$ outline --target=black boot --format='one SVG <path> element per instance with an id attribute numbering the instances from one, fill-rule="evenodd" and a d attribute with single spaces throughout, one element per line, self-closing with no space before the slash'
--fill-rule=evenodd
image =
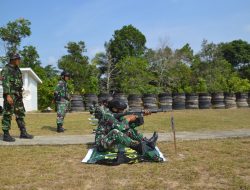
<path id="1" fill-rule="evenodd" d="M 26 129 L 25 124 L 23 120 L 24 119 L 17 118 L 16 121 L 18 126 L 20 130 L 20 138 L 29 139 L 33 139 L 33 135 L 28 134 Z"/>
<path id="2" fill-rule="evenodd" d="M 153 135 L 149 140 L 145 140 L 146 144 L 153 149 L 155 149 L 157 138 L 158 140 L 158 135 L 155 131 Z"/>
<path id="3" fill-rule="evenodd" d="M 4 132 L 3 139 L 3 141 L 10 142 L 14 142 L 15 140 L 15 138 L 14 138 L 10 135 L 8 130 L 4 131 L 6 130 L 2 131 Z"/>
<path id="4" fill-rule="evenodd" d="M 34 136 L 27 133 L 26 128 L 24 128 L 20 129 L 21 133 L 20 134 L 20 138 L 29 139 L 33 139 L 34 137 Z"/>
<path id="5" fill-rule="evenodd" d="M 117 155 L 117 164 L 128 163 L 132 160 L 131 159 L 127 157 L 126 158 L 125 152 L 118 152 Z"/>
<path id="6" fill-rule="evenodd" d="M 139 142 L 141 143 L 135 144 L 130 146 L 131 149 L 136 150 L 139 154 L 144 155 L 145 153 L 146 146 L 146 142 L 144 141 Z"/>
<path id="7" fill-rule="evenodd" d="M 57 124 L 57 131 L 58 133 L 63 132 L 64 132 L 64 127 L 63 129 L 62 124 Z"/>

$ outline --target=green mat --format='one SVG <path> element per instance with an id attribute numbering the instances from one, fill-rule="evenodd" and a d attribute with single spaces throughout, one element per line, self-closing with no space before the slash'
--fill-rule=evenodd
<path id="1" fill-rule="evenodd" d="M 83 163 L 94 164 L 99 164 L 116 165 L 117 163 L 117 151 L 113 151 L 99 152 L 96 148 L 93 148 L 89 149 L 87 154 L 83 160 L 82 161 Z M 139 155 L 135 150 L 129 148 L 125 148 L 125 154 L 129 161 L 125 163 L 129 163 L 130 164 L 144 161 L 148 161 L 150 160 L 146 160 Z M 166 159 L 157 147 L 155 149 L 159 154 L 163 161 L 166 161 Z"/>

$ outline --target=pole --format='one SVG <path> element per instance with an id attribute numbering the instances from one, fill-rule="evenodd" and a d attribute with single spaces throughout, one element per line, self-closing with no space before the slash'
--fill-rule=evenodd
<path id="1" fill-rule="evenodd" d="M 176 140 L 175 129 L 174 122 L 174 118 L 172 114 L 171 119 L 171 126 L 173 134 L 174 142 L 175 153 L 177 153 Z"/>

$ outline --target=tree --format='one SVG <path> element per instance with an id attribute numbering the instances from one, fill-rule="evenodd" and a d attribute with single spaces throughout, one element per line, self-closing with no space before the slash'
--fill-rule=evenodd
<path id="1" fill-rule="evenodd" d="M 22 56 L 22 62 L 21 67 L 29 67 L 33 69 L 38 66 L 41 66 L 41 62 L 40 62 L 38 53 L 35 47 L 33 46 L 25 46 L 24 45 L 23 50 L 20 51 L 20 55 Z"/>
<path id="2" fill-rule="evenodd" d="M 181 62 L 178 62 L 170 69 L 169 74 L 169 78 L 171 79 L 169 84 L 171 89 L 172 89 L 172 92 L 180 93 L 184 93 L 185 92 L 189 93 L 193 92 L 192 85 L 191 87 L 192 73 L 191 68 L 187 65 Z"/>
<path id="3" fill-rule="evenodd" d="M 77 43 L 75 42 L 69 42 L 65 48 L 67 48 L 68 54 L 61 57 L 61 58 L 58 62 L 58 67 L 63 70 L 65 70 L 71 73 L 73 80 L 74 86 L 76 93 L 97 93 L 98 91 L 98 78 L 97 80 L 98 73 L 97 69 L 93 66 L 89 65 L 88 61 L 88 57 L 83 55 L 83 54 L 86 50 L 85 49 L 85 42 L 81 41 Z"/>
<path id="4" fill-rule="evenodd" d="M 100 72 L 99 78 L 100 82 L 100 87 L 102 92 L 109 93 L 116 90 L 115 85 L 114 87 L 115 82 L 114 81 L 116 72 L 117 72 L 116 66 L 114 62 L 111 57 L 111 55 L 108 49 L 107 48 L 107 44 L 105 44 L 106 49 L 106 53 L 97 53 L 93 59 L 92 62 L 92 64 L 96 65 Z"/>
<path id="5" fill-rule="evenodd" d="M 30 25 L 31 23 L 30 21 L 23 18 L 21 18 L 11 22 L 8 22 L 6 26 L 0 28 L 0 38 L 4 43 L 4 47 L 6 55 L 7 56 L 9 55 L 17 52 L 21 43 L 22 38 L 24 38 L 31 35 Z"/>
<path id="6" fill-rule="evenodd" d="M 197 58 L 191 66 L 194 73 L 194 75 L 197 79 L 200 78 L 204 79 L 206 82 L 208 91 L 211 92 L 220 92 L 227 91 L 228 87 L 228 83 L 227 82 L 232 75 L 233 71 L 231 64 L 222 57 L 219 49 L 218 45 L 217 45 L 213 43 L 208 43 L 207 41 L 203 41 L 202 43 L 202 47 L 201 51 L 197 56 Z"/>
<path id="7" fill-rule="evenodd" d="M 179 61 L 187 65 L 191 66 L 193 62 L 195 57 L 194 56 L 193 51 L 189 44 L 188 43 L 184 45 L 181 49 L 177 49 L 175 53 L 176 56 Z"/>
<path id="8" fill-rule="evenodd" d="M 250 81 L 250 45 L 248 42 L 241 40 L 234 40 L 234 41 L 227 43 L 223 43 L 219 44 L 220 51 L 222 52 L 222 56 L 238 71 L 243 78 L 248 78 Z"/>
<path id="9" fill-rule="evenodd" d="M 128 94 L 132 94 L 136 93 L 140 94 L 149 93 L 158 93 L 159 89 L 153 85 L 149 84 L 154 78 L 154 76 L 148 70 L 149 66 L 148 62 L 145 59 L 141 58 L 131 57 L 127 57 L 123 59 L 117 64 L 117 68 L 119 72 L 119 74 L 116 78 L 118 86 L 118 91 L 123 92 Z"/>
<path id="10" fill-rule="evenodd" d="M 156 50 L 150 50 L 149 48 L 145 54 L 145 57 L 148 61 L 150 65 L 150 71 L 154 74 L 156 86 L 162 89 L 164 89 L 164 91 L 171 91 L 169 83 L 170 83 L 169 73 L 170 69 L 174 66 L 175 62 L 175 59 L 174 54 L 171 48 L 168 46 L 164 44 L 162 47 Z"/>
<path id="11" fill-rule="evenodd" d="M 118 30 L 115 31 L 112 39 L 110 40 L 107 48 L 110 53 L 111 57 L 115 63 L 118 63 L 121 59 L 126 57 L 129 56 L 140 57 L 144 52 L 146 48 L 145 46 L 146 42 L 146 39 L 144 35 L 137 29 L 131 25 L 126 25 L 128 26 L 123 26 L 122 29 Z"/>

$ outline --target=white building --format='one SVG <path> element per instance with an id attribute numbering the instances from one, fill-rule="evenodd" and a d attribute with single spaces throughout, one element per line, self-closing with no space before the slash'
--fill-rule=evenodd
<path id="1" fill-rule="evenodd" d="M 38 84 L 42 83 L 41 79 L 39 78 L 31 68 L 20 68 L 22 73 L 24 85 L 23 83 L 23 90 L 24 88 L 23 95 L 23 100 L 26 111 L 36 111 L 38 108 L 38 101 L 37 88 Z M 0 105 L 3 106 L 3 92 L 2 83 L 1 81 L 0 88 Z M 2 69 L 3 68 L 0 68 L 0 72 Z"/>

